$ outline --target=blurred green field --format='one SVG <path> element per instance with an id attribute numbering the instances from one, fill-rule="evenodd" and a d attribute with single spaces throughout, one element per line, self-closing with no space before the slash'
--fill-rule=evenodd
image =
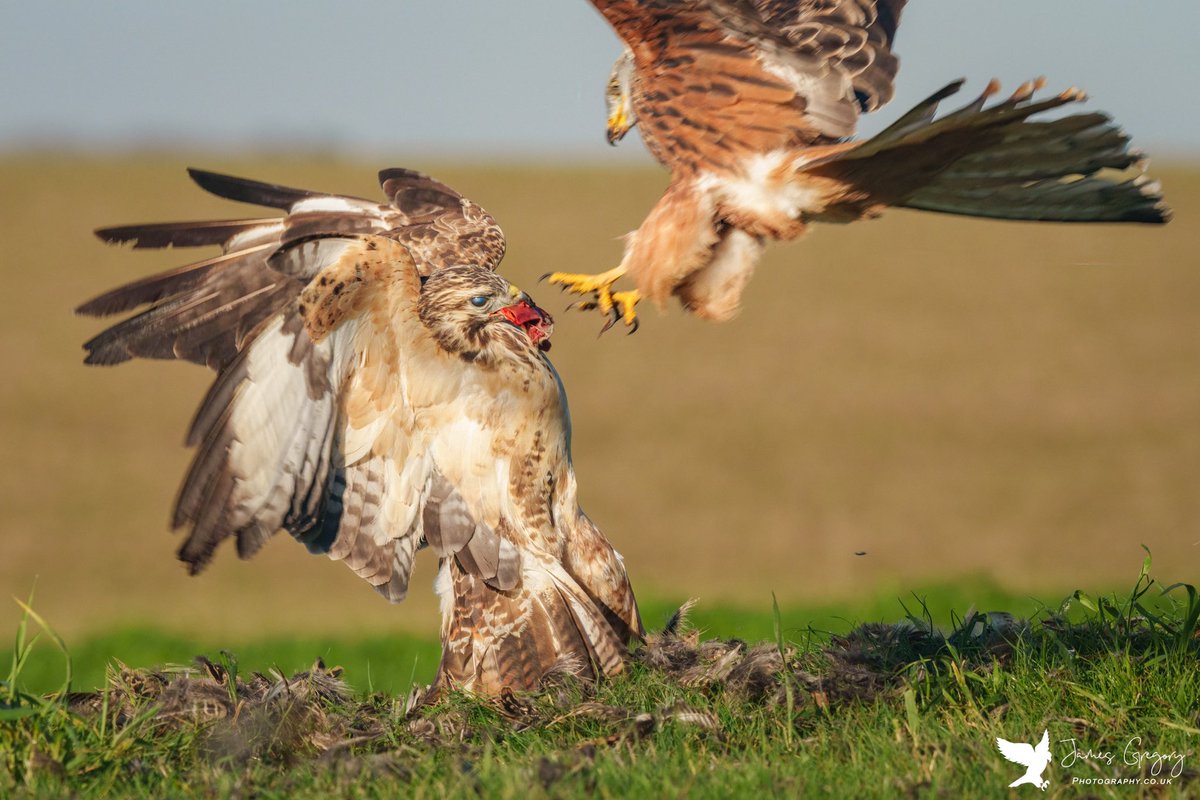
<path id="1" fill-rule="evenodd" d="M 987 581 L 1018 597 L 1121 584 L 1148 544 L 1164 581 L 1195 580 L 1200 559 L 1200 374 L 1200 169 L 1156 167 L 1177 217 L 1168 227 L 1077 227 L 985 222 L 897 211 L 876 222 L 818 230 L 800 243 L 771 248 L 737 321 L 719 327 L 647 308 L 641 333 L 596 338 L 599 317 L 560 315 L 553 354 L 573 402 L 575 460 L 584 505 L 626 557 L 636 589 L 657 609 L 697 594 L 705 605 L 768 608 L 772 590 L 787 607 L 827 609 L 946 583 L 966 597 Z M 8 289 L 0 327 L 3 544 L 0 589 L 23 598 L 37 582 L 37 609 L 71 640 L 145 625 L 224 645 L 300 635 L 339 641 L 405 633 L 427 642 L 436 632 L 431 559 L 423 559 L 406 604 L 392 609 L 347 570 L 283 540 L 244 564 L 228 549 L 202 577 L 189 579 L 174 558 L 166 517 L 188 458 L 180 440 L 209 375 L 192 365 L 140 363 L 113 369 L 84 369 L 79 344 L 100 328 L 96 321 L 71 317 L 73 305 L 120 282 L 182 262 L 180 253 L 138 253 L 102 246 L 89 235 L 94 227 L 115 223 L 245 214 L 248 209 L 205 196 L 185 178 L 188 164 L 305 187 L 376 197 L 375 165 L 300 157 L 232 159 L 171 154 L 132 158 L 9 157 L 0 161 L 0 273 Z M 619 234 L 636 226 L 666 182 L 654 169 L 447 166 L 398 157 L 393 162 L 432 172 L 491 209 L 510 237 L 505 273 L 553 311 L 567 304 L 536 278 L 549 270 L 596 271 L 620 256 Z M 0 600 L 0 632 L 12 630 L 20 609 Z"/>

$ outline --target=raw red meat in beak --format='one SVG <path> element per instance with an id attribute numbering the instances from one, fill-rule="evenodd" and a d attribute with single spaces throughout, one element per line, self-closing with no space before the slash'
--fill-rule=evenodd
<path id="1" fill-rule="evenodd" d="M 497 313 L 501 314 L 512 324 L 524 330 L 534 344 L 542 351 L 548 351 L 550 347 L 549 338 L 553 330 L 553 320 L 550 314 L 536 305 L 528 295 L 521 293 L 518 297 L 518 302 L 500 309 Z"/>

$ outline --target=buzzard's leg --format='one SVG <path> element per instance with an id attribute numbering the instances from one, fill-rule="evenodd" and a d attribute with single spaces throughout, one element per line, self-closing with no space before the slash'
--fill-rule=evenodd
<path id="1" fill-rule="evenodd" d="M 636 290 L 620 291 L 614 292 L 612 288 L 616 281 L 626 274 L 625 266 L 619 266 L 615 268 L 599 274 L 577 274 L 557 272 L 547 274 L 542 278 L 552 284 L 559 285 L 572 294 L 592 295 L 592 299 L 573 304 L 572 307 L 582 310 L 598 310 L 609 318 L 601 332 L 605 332 L 619 322 L 624 323 L 631 333 L 637 330 L 639 324 L 635 308 L 642 295 Z"/>

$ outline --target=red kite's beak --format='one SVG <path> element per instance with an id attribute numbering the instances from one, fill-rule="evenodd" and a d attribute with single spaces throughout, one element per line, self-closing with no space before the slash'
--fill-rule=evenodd
<path id="1" fill-rule="evenodd" d="M 549 338 L 553 331 L 553 320 L 549 313 L 537 306 L 528 295 L 521 293 L 518 297 L 518 302 L 500 309 L 497 313 L 502 315 L 512 324 L 524 330 L 531 340 L 540 350 L 545 351 L 550 349 Z"/>
<path id="2" fill-rule="evenodd" d="M 607 119 L 606 132 L 606 138 L 609 145 L 614 146 L 626 135 L 633 126 L 633 121 L 626 109 L 626 103 L 622 102 L 621 106 L 611 113 Z"/>

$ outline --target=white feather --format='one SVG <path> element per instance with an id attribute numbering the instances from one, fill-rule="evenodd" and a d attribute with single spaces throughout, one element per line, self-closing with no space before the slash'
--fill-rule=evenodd
<path id="1" fill-rule="evenodd" d="M 816 61 L 790 51 L 760 43 L 757 58 L 764 69 L 784 81 L 805 100 L 805 115 L 817 124 L 818 130 L 827 137 L 844 138 L 854 133 L 858 116 L 857 106 L 853 101 L 853 85 L 849 75 L 841 70 L 832 70 L 818 63 L 805 63 Z"/>
<path id="2" fill-rule="evenodd" d="M 786 150 L 778 150 L 763 154 L 756 154 L 744 159 L 740 166 L 740 176 L 730 177 L 708 174 L 699 179 L 698 186 L 702 191 L 711 192 L 722 206 L 751 216 L 764 218 L 781 217 L 791 220 L 799 219 L 803 214 L 817 213 L 823 210 L 827 202 L 824 192 L 789 178 L 795 168 L 795 154 Z"/>
<path id="3" fill-rule="evenodd" d="M 284 228 L 284 221 L 281 219 L 277 221 L 265 223 L 234 235 L 224 245 L 225 252 L 232 253 L 245 249 L 277 241 Z"/>
<path id="4" fill-rule="evenodd" d="M 333 196 L 321 196 L 302 200 L 294 205 L 291 210 L 291 214 L 316 213 L 320 212 L 333 213 L 360 213 L 367 214 L 373 211 L 378 213 L 376 204 L 357 202 L 349 198 Z"/>
<path id="5" fill-rule="evenodd" d="M 289 359 L 295 336 L 282 330 L 283 316 L 278 316 L 255 338 L 247 355 L 247 375 L 234 397 L 229 424 L 234 437 L 229 449 L 229 461 L 235 480 L 231 495 L 232 507 L 231 526 L 236 529 L 255 524 L 274 533 L 300 493 L 306 493 L 308 482 L 316 479 L 321 463 L 328 458 L 335 429 L 337 389 L 344 360 L 332 357 L 346 335 L 338 331 L 314 347 L 314 358 L 329 364 L 325 378 L 332 390 L 313 398 L 310 391 L 307 364 L 293 364 Z"/>
<path id="6" fill-rule="evenodd" d="M 434 582 L 434 591 L 439 599 L 439 605 L 444 629 L 452 618 L 452 614 L 454 603 L 453 584 L 449 570 L 449 559 L 443 559 Z"/>
<path id="7" fill-rule="evenodd" d="M 313 417 L 302 411 L 308 396 L 303 369 L 287 361 L 293 338 L 280 330 L 282 322 L 281 315 L 254 341 L 248 354 L 247 377 L 238 390 L 232 409 L 230 425 L 235 437 L 230 446 L 229 461 L 238 477 L 233 491 L 234 513 L 231 523 L 235 528 L 245 525 L 258 514 L 276 486 L 290 497 L 296 470 L 289 474 L 287 467 L 302 457 L 298 433 L 307 434 L 305 427 Z"/>
<path id="8" fill-rule="evenodd" d="M 725 320 L 732 318 L 739 309 L 742 292 L 752 276 L 763 247 L 761 240 L 742 231 L 734 229 L 726 233 L 725 238 L 715 249 L 712 260 L 707 267 L 692 274 L 682 292 L 684 299 L 695 311 L 706 319 Z"/>

